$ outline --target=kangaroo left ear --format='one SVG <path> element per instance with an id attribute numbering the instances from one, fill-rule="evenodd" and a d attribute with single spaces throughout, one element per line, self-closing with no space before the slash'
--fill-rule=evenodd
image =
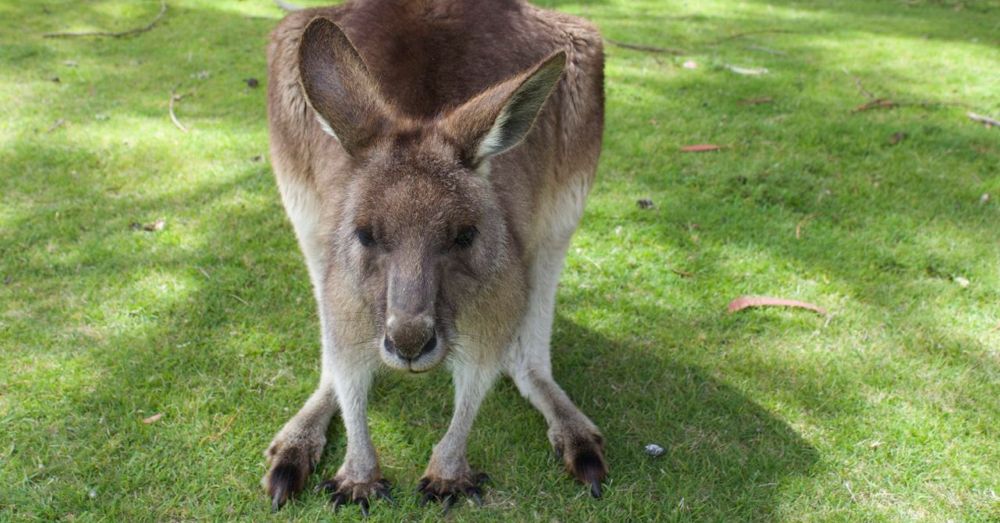
<path id="1" fill-rule="evenodd" d="M 472 168 L 477 168 L 484 160 L 508 150 L 519 144 L 529 132 L 547 99 L 560 79 L 566 63 L 566 53 L 560 50 L 531 69 L 493 86 L 472 98 L 446 115 L 442 123 L 446 132 L 457 139 L 461 146 L 462 162 Z"/>
<path id="2" fill-rule="evenodd" d="M 329 19 L 316 16 L 304 30 L 299 48 L 299 71 L 300 83 L 310 105 L 315 111 L 324 130 L 338 140 L 348 154 L 355 155 L 371 143 L 390 119 L 378 86 L 358 52 L 341 28 Z"/>

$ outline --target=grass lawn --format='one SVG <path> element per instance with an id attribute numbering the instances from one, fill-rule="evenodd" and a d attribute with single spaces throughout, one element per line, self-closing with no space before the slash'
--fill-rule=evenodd
<path id="1" fill-rule="evenodd" d="M 607 47 L 607 129 L 599 176 L 562 279 L 553 345 L 556 377 L 606 435 L 612 476 L 602 501 L 591 500 L 550 455 L 543 419 L 504 381 L 489 395 L 470 440 L 470 463 L 493 476 L 483 509 L 464 504 L 448 516 L 456 520 L 627 521 L 1000 521 L 1000 129 L 973 123 L 966 111 L 1000 118 L 1000 1 L 546 0 L 544 5 L 591 18 L 611 41 L 682 49 L 683 55 Z M 319 374 L 318 326 L 306 271 L 281 205 L 267 159 L 264 42 L 282 13 L 268 0 L 169 0 L 166 15 L 152 30 L 130 38 L 43 39 L 45 31 L 121 30 L 144 25 L 157 14 L 159 1 L 0 1 L 0 486 L 0 521 L 331 520 L 326 499 L 309 491 L 273 517 L 260 486 L 264 447 L 313 390 Z M 373 521 L 437 520 L 440 508 L 418 506 L 415 485 L 451 414 L 449 375 L 439 371 L 421 379 L 387 374 L 376 387 L 369 417 L 385 474 L 395 483 L 398 505 L 374 504 Z M 796 309 L 757 309 L 726 315 L 728 301 L 746 293 L 811 301 L 831 310 L 827 317 Z M 344 450 L 343 430 L 334 422 L 327 451 L 309 487 L 336 471 Z M 682 153 L 681 146 L 708 143 L 726 146 L 719 152 Z M 174 105 L 185 134 L 167 116 L 172 90 L 184 96 Z M 851 111 L 876 99 L 893 100 L 899 107 Z M 667 450 L 655 460 L 642 452 L 649 442 Z M 160 232 L 135 228 L 163 218 Z M 359 517 L 350 506 L 339 517 Z"/>

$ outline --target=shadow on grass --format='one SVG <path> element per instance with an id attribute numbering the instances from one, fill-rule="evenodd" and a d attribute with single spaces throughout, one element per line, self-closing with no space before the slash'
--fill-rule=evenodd
<path id="1" fill-rule="evenodd" d="M 560 316 L 556 320 L 553 344 L 553 364 L 556 375 L 570 394 L 603 430 L 609 442 L 608 453 L 612 463 L 612 483 L 629 494 L 623 498 L 653 499 L 659 512 L 642 514 L 646 516 L 693 517 L 697 519 L 766 520 L 773 517 L 774 494 L 788 475 L 805 474 L 818 458 L 816 450 L 799 436 L 795 430 L 702 367 L 678 362 L 647 346 L 609 338 Z M 648 321 L 684 324 L 680 318 L 666 320 L 662 310 L 649 315 L 636 312 L 640 323 Z M 643 453 L 645 444 L 656 443 L 667 449 L 663 457 L 654 459 Z M 665 341 L 653 339 L 650 345 L 657 346 Z"/>

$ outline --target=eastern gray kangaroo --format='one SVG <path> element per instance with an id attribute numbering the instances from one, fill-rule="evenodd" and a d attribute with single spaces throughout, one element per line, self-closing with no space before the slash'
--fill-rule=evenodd
<path id="1" fill-rule="evenodd" d="M 322 369 L 317 390 L 276 435 L 266 452 L 270 468 L 262 482 L 276 510 L 305 485 L 324 448 L 329 421 L 339 408 L 346 428 L 347 454 L 336 475 L 322 484 L 335 506 L 356 502 L 367 515 L 371 498 L 388 496 L 389 485 L 381 472 L 366 420 L 367 397 L 379 367 L 420 374 L 447 361 L 455 386 L 455 410 L 448 430 L 434 449 L 418 489 L 423 498 L 451 504 L 462 494 L 479 501 L 484 474 L 475 473 L 466 459 L 467 438 L 482 400 L 500 374 L 506 374 L 548 421 L 548 438 L 569 471 L 598 497 L 607 472 L 601 433 L 551 377 L 550 340 L 557 283 L 570 239 L 581 217 L 600 154 L 603 124 L 603 54 L 601 37 L 594 26 L 579 18 L 537 8 L 519 0 L 356 0 L 340 6 L 294 11 L 274 29 L 268 49 L 268 108 L 272 162 L 285 209 L 293 225 L 311 277 L 321 325 Z"/>

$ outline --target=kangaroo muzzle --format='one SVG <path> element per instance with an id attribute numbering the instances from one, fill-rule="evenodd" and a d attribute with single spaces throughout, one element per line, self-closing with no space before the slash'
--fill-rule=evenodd
<path id="1" fill-rule="evenodd" d="M 386 335 L 384 341 L 385 347 L 388 352 L 396 354 L 407 360 L 414 360 L 434 349 L 437 344 L 433 318 L 428 314 L 410 315 L 397 311 L 390 311 L 386 324 Z"/>

